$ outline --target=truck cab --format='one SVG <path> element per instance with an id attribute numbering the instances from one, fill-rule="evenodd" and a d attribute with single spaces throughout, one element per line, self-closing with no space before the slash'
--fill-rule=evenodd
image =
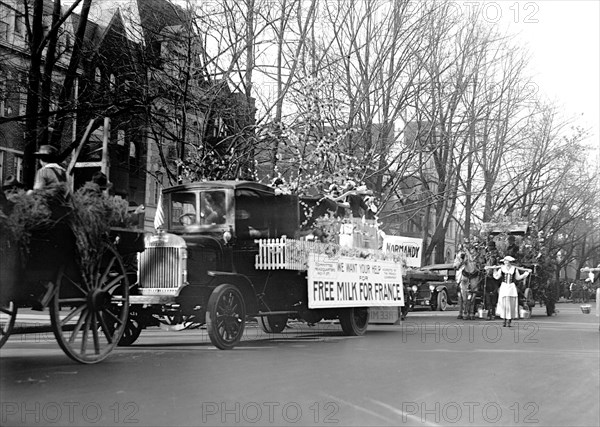
<path id="1" fill-rule="evenodd" d="M 218 236 L 228 232 L 226 243 L 287 235 L 293 235 L 298 226 L 298 196 L 280 194 L 276 195 L 273 188 L 259 183 L 247 181 L 211 181 L 180 185 L 164 190 L 164 200 L 167 216 L 166 230 L 171 233 L 187 236 L 198 234 Z"/>

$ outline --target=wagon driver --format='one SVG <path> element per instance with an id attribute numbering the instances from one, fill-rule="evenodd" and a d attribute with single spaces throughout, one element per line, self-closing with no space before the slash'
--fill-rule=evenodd
<path id="1" fill-rule="evenodd" d="M 65 169 L 58 163 L 59 158 L 58 151 L 54 146 L 48 145 L 42 145 L 34 154 L 39 160 L 42 167 L 38 170 L 35 176 L 34 190 L 40 190 L 59 186 L 67 182 L 67 177 Z"/>
<path id="2" fill-rule="evenodd" d="M 511 325 L 511 320 L 518 317 L 518 295 L 515 280 L 521 280 L 527 277 L 530 273 L 529 269 L 518 268 L 512 264 L 515 260 L 512 256 L 508 255 L 502 258 L 503 266 L 486 266 L 485 269 L 493 269 L 493 275 L 497 280 L 501 279 L 501 284 L 498 293 L 498 301 L 496 309 L 496 314 L 502 318 L 504 327 Z M 519 270 L 525 270 L 521 274 Z"/>

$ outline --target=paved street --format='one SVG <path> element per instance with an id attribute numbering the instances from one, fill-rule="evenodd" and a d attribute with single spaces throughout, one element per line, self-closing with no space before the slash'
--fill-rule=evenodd
<path id="1" fill-rule="evenodd" d="M 371 325 L 364 337 L 343 337 L 338 324 L 322 323 L 312 328 L 294 322 L 281 335 L 266 335 L 255 325 L 249 324 L 243 342 L 232 351 L 221 351 L 212 346 L 204 330 L 167 331 L 156 328 L 145 330 L 133 347 L 116 349 L 107 360 L 97 365 L 83 366 L 70 361 L 58 347 L 51 333 L 14 334 L 0 352 L 0 425 L 172 425 L 421 425 L 540 425 L 599 426 L 599 342 L 598 317 L 580 313 L 579 304 L 558 304 L 559 315 L 547 317 L 543 308 L 535 307 L 533 318 L 514 322 L 512 328 L 502 328 L 500 322 L 456 320 L 456 312 L 413 311 L 401 325 Z M 37 322 L 47 318 L 47 313 L 24 312 L 16 322 Z"/>

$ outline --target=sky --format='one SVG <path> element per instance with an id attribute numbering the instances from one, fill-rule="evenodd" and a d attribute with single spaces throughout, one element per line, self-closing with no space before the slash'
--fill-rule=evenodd
<path id="1" fill-rule="evenodd" d="M 506 29 L 517 37 L 524 47 L 528 48 L 531 55 L 530 70 L 540 95 L 558 106 L 565 118 L 573 120 L 573 124 L 589 130 L 590 136 L 586 142 L 594 147 L 596 160 L 600 163 L 600 0 L 453 0 L 457 7 L 467 13 L 470 8 L 479 8 L 485 19 Z"/>
<path id="2" fill-rule="evenodd" d="M 475 2 L 487 11 L 488 19 L 506 25 L 512 34 L 517 32 L 517 36 L 529 50 L 531 55 L 530 70 L 542 96 L 556 103 L 566 118 L 573 118 L 574 124 L 590 130 L 591 136 L 586 140 L 596 151 L 596 159 L 600 162 L 600 90 L 600 0 L 549 0 L 523 1 L 509 0 L 505 1 Z"/>

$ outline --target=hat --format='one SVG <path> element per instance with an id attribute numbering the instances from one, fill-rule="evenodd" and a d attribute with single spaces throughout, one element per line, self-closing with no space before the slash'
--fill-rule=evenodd
<path id="1" fill-rule="evenodd" d="M 58 156 L 58 151 L 55 146 L 47 145 L 42 145 L 37 152 L 34 153 L 34 155 L 41 158 L 45 158 L 55 160 Z"/>
<path id="2" fill-rule="evenodd" d="M 511 256 L 507 256 L 509 255 L 505 256 L 501 261 L 505 261 L 514 262 L 515 260 L 516 259 Z"/>
<path id="3" fill-rule="evenodd" d="M 12 175 L 8 176 L 3 185 L 2 188 L 3 191 L 11 189 L 23 189 L 26 187 L 22 183 L 18 181 L 16 177 Z"/>
<path id="4" fill-rule="evenodd" d="M 112 187 L 112 183 L 109 183 L 106 176 L 103 172 L 99 171 L 92 176 L 92 182 L 96 184 L 103 190 L 108 189 Z"/>

